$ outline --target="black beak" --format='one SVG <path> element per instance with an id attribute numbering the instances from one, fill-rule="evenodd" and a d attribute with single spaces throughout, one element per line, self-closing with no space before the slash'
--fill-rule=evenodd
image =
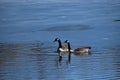
<path id="1" fill-rule="evenodd" d="M 58 41 L 59 38 L 55 38 L 54 42 Z"/>
<path id="2" fill-rule="evenodd" d="M 57 40 L 56 39 L 52 42 L 56 42 Z"/>

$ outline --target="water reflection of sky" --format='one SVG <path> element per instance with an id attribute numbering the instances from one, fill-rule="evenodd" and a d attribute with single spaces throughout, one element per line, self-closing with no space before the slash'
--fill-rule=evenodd
<path id="1" fill-rule="evenodd" d="M 79 1 L 77 0 L 68 2 L 67 0 L 57 1 L 52 0 L 42 1 L 35 0 L 35 1 L 29 0 L 31 1 L 25 1 L 12 0 L 11 2 L 7 0 L 5 1 L 1 0 L 0 5 L 0 33 L 0 79 L 7 80 L 36 80 L 40 79 L 47 80 L 52 80 L 56 79 L 59 80 L 63 79 L 68 80 L 77 80 L 81 79 L 82 80 L 87 79 L 96 80 L 103 79 L 101 80 L 111 79 L 115 80 L 120 79 L 120 67 L 119 69 L 120 63 L 120 43 L 119 45 L 120 38 L 119 36 L 120 32 L 119 28 L 120 24 L 120 11 L 119 9 L 120 5 L 118 0 L 110 1 L 109 2 L 105 1 L 99 1 L 95 0 L 91 1 L 87 0 L 88 1 Z M 53 43 L 54 38 L 59 37 L 62 39 L 62 42 L 67 39 L 71 41 L 72 48 L 80 46 L 92 46 L 92 51 L 91 55 L 86 56 L 82 56 L 72 55 L 72 59 L 70 64 L 66 63 L 68 55 L 64 55 L 61 63 L 58 63 L 58 55 L 56 52 L 57 43 Z"/>
<path id="2" fill-rule="evenodd" d="M 39 42 L 39 45 L 38 43 L 12 44 L 2 44 L 0 45 L 2 50 L 1 49 L 2 53 L 0 54 L 2 57 L 0 58 L 1 62 L 0 67 L 1 65 L 0 71 L 1 79 L 6 79 L 4 80 L 11 79 L 17 79 L 15 80 L 24 79 L 51 79 L 49 80 L 56 79 L 97 79 L 115 79 L 119 78 L 119 53 L 120 51 L 119 46 L 113 47 L 113 46 L 108 48 L 107 46 L 105 50 L 103 48 L 97 49 L 93 51 L 91 55 L 86 56 L 82 56 L 72 55 L 71 63 L 69 64 L 65 63 L 67 62 L 67 56 L 69 55 L 64 55 L 61 63 L 58 62 L 58 57 L 56 52 L 53 52 L 57 49 L 53 48 L 55 47 L 43 49 L 44 48 L 48 46 L 48 45 L 45 44 L 45 45 Z M 39 51 L 36 50 L 31 48 L 39 48 Z M 52 50 L 52 51 L 49 51 L 49 49 Z M 102 49 L 101 50 L 101 51 L 98 50 Z M 41 47 L 41 51 L 40 49 Z M 94 47 L 93 49 L 95 49 Z"/>

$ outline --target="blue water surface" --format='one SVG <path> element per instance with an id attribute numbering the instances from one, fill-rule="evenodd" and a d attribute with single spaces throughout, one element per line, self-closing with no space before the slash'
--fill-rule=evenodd
<path id="1" fill-rule="evenodd" d="M 70 0 L 72 1 L 66 0 L 22 0 L 1 0 L 0 3 L 0 80 L 119 80 L 120 78 L 120 36 L 119 38 L 120 32 L 120 1 L 118 0 Z M 82 56 L 73 54 L 69 65 L 67 61 L 68 59 L 68 53 L 64 54 L 61 62 L 58 61 L 58 54 L 56 51 L 58 44 L 53 42 L 56 37 L 60 38 L 64 42 L 67 38 L 71 43 L 71 47 L 73 48 L 81 46 L 90 46 L 92 47 L 91 51 L 91 55 Z"/>

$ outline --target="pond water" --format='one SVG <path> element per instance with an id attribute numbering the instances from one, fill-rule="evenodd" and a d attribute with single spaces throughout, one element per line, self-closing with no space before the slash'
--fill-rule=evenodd
<path id="1" fill-rule="evenodd" d="M 118 0 L 90 0 L 70 0 L 72 1 L 64 0 L 44 0 L 46 1 L 38 0 L 5 0 L 1 0 L 0 3 L 0 80 L 120 80 L 120 36 L 119 38 L 120 32 L 120 1 Z M 53 42 L 56 37 L 60 38 L 64 42 L 67 38 L 71 43 L 71 47 L 74 48 L 81 46 L 90 46 L 92 47 L 91 51 L 91 55 L 84 55 L 86 56 L 78 55 L 71 55 L 71 61 L 68 65 L 68 53 L 64 54 L 61 62 L 59 62 L 58 57 L 58 53 L 56 52 L 58 44 Z"/>

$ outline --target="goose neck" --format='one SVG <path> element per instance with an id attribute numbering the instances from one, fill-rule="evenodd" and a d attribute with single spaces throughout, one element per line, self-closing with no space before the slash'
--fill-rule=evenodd
<path id="1" fill-rule="evenodd" d="M 62 48 L 62 44 L 60 39 L 58 42 L 59 44 L 59 48 Z"/>
<path id="2" fill-rule="evenodd" d="M 70 42 L 69 44 L 68 42 L 68 46 L 69 52 L 71 49 Z"/>

